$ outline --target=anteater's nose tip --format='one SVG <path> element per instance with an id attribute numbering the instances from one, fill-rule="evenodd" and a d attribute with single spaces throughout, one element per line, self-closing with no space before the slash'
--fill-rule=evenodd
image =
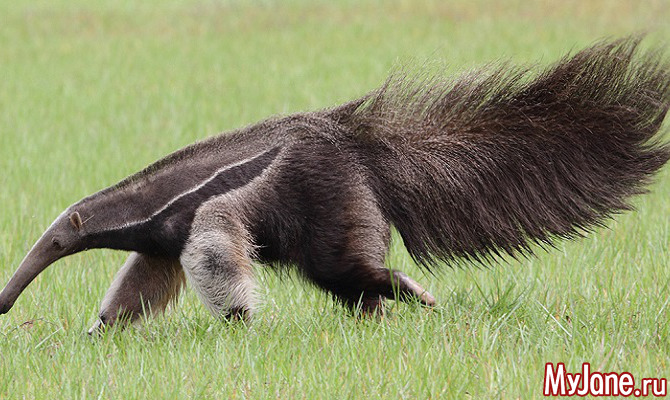
<path id="1" fill-rule="evenodd" d="M 0 315 L 6 314 L 12 307 L 14 305 L 11 303 L 9 303 L 3 300 L 0 300 Z"/>

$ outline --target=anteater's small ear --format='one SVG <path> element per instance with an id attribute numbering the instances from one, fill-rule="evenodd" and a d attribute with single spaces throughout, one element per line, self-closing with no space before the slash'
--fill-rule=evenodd
<path id="1" fill-rule="evenodd" d="M 69 216 L 70 221 L 74 228 L 78 230 L 82 228 L 83 223 L 81 217 L 79 213 L 75 211 Z"/>

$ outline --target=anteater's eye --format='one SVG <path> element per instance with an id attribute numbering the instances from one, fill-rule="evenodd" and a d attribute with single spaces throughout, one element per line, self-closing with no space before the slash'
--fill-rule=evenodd
<path id="1" fill-rule="evenodd" d="M 61 243 L 60 243 L 56 237 L 52 238 L 52 244 L 54 248 L 58 250 L 62 250 L 64 248 Z"/>

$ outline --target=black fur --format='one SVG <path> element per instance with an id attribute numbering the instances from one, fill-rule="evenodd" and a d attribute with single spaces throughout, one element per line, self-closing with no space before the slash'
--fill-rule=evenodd
<path id="1" fill-rule="evenodd" d="M 423 264 L 460 257 L 484 261 L 503 252 L 513 255 L 531 252 L 530 243 L 550 244 L 557 238 L 573 238 L 603 223 L 612 214 L 629 209 L 627 201 L 632 195 L 642 193 L 650 178 L 670 157 L 669 147 L 655 138 L 670 104 L 670 67 L 657 51 L 639 55 L 637 38 L 598 44 L 561 61 L 531 80 L 527 71 L 503 68 L 487 73 L 468 75 L 454 82 L 433 78 L 426 81 L 413 81 L 402 75 L 393 77 L 359 106 L 335 113 L 352 134 L 359 157 L 366 170 L 367 182 L 374 192 L 386 218 L 397 227 L 410 253 Z"/>
<path id="2" fill-rule="evenodd" d="M 550 245 L 558 238 L 573 239 L 602 224 L 613 214 L 629 209 L 628 198 L 643 191 L 651 176 L 670 159 L 670 148 L 656 136 L 670 104 L 670 69 L 658 52 L 639 54 L 637 38 L 601 43 L 563 60 L 531 79 L 528 71 L 503 69 L 467 75 L 455 81 L 414 80 L 406 75 L 392 76 L 383 87 L 362 99 L 320 115 L 295 117 L 303 122 L 300 139 L 292 145 L 280 175 L 267 192 L 267 207 L 252 211 L 265 223 L 254 230 L 261 255 L 267 260 L 297 263 L 308 278 L 348 302 L 385 295 L 389 273 L 382 265 L 389 239 L 389 223 L 395 225 L 411 255 L 426 268 L 438 261 L 454 262 L 464 258 L 486 263 L 505 253 L 515 256 L 532 254 L 531 244 Z M 364 200 L 376 204 L 383 218 L 370 217 L 374 210 L 360 208 Z"/>

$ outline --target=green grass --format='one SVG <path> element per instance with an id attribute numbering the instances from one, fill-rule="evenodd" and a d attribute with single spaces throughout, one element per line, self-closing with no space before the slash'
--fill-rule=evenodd
<path id="1" fill-rule="evenodd" d="M 441 303 L 433 310 L 393 302 L 384 319 L 353 319 L 325 295 L 297 280 L 282 279 L 258 267 L 265 303 L 249 328 L 214 320 L 190 290 L 174 312 L 134 328 L 93 340 L 84 333 L 96 316 L 100 300 L 125 256 L 121 252 L 91 251 L 62 260 L 43 273 L 24 293 L 10 313 L 0 317 L 0 398 L 398 398 L 539 398 L 545 362 L 563 362 L 574 372 L 586 361 L 603 371 L 630 371 L 637 377 L 670 377 L 670 168 L 664 168 L 648 195 L 634 200 L 638 211 L 619 216 L 605 229 L 537 257 L 494 267 L 446 270 L 439 278 L 421 273 L 396 240 L 387 262 L 425 284 Z M 143 2 L 2 2 L 0 11 L 0 285 L 5 283 L 34 241 L 63 209 L 82 197 L 110 185 L 173 150 L 218 132 L 248 124 L 273 114 L 315 109 L 345 102 L 377 86 L 394 66 L 438 62 L 449 74 L 499 59 L 546 64 L 599 38 L 648 30 L 650 44 L 670 40 L 670 7 L 666 1 L 483 2 L 348 1 L 340 2 L 296 0 L 288 2 Z"/>

